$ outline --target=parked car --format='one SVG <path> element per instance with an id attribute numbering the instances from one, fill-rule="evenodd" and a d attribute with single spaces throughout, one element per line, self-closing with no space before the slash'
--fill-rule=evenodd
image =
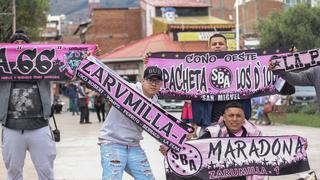
<path id="1" fill-rule="evenodd" d="M 290 104 L 302 104 L 313 103 L 317 102 L 317 98 L 315 88 L 312 86 L 295 86 L 296 91 L 295 92 L 292 96 L 291 94 L 291 99 Z"/>
<path id="2" fill-rule="evenodd" d="M 182 110 L 184 103 L 184 101 L 183 100 L 169 99 L 160 99 L 158 102 L 161 107 L 166 110 L 171 111 L 178 111 Z"/>

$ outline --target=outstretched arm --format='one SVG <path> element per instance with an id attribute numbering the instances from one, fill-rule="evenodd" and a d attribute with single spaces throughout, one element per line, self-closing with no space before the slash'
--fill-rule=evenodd
<path id="1" fill-rule="evenodd" d="M 279 75 L 281 77 L 287 81 L 289 83 L 293 85 L 304 86 L 313 86 L 315 83 L 316 70 L 320 71 L 320 67 L 315 67 L 299 72 L 280 72 Z"/>

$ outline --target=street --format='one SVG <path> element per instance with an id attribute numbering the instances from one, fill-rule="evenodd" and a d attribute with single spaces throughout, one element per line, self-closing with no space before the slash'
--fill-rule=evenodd
<path id="1" fill-rule="evenodd" d="M 57 156 L 55 162 L 55 180 L 97 180 L 101 179 L 101 172 L 99 148 L 97 144 L 97 139 L 99 131 L 101 125 L 98 121 L 95 113 L 91 111 L 90 117 L 92 124 L 79 124 L 79 116 L 72 116 L 70 112 L 64 112 L 61 114 L 57 114 L 56 117 L 58 126 L 61 132 L 61 142 L 57 143 Z M 320 142 L 318 138 L 320 137 L 320 129 L 318 128 L 303 127 L 297 126 L 274 125 L 272 126 L 259 126 L 264 134 L 265 135 L 299 135 L 308 139 L 309 144 L 308 151 L 307 150 L 311 169 L 319 174 L 320 170 Z M 163 164 L 163 157 L 158 150 L 160 144 L 156 140 L 146 133 L 144 133 L 144 139 L 141 143 L 146 152 L 154 174 L 157 180 L 165 180 L 165 176 Z M 24 180 L 35 180 L 37 176 L 28 153 L 25 163 L 24 170 Z M 268 179 L 275 180 L 286 179 L 290 180 L 299 178 L 299 174 L 293 174 L 293 175 L 275 177 L 271 177 Z M 6 175 L 6 171 L 1 154 L 0 167 L 0 179 L 5 179 Z M 123 180 L 131 180 L 132 178 L 125 174 Z M 173 112 L 173 116 L 180 117 L 180 112 Z"/>

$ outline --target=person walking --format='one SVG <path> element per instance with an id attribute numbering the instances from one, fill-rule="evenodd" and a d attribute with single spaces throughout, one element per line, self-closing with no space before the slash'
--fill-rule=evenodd
<path id="1" fill-rule="evenodd" d="M 67 94 L 69 98 L 70 104 L 70 109 L 72 113 L 72 115 L 79 115 L 78 98 L 78 88 L 76 84 L 72 82 L 67 86 Z"/>
<path id="2" fill-rule="evenodd" d="M 80 124 L 86 124 L 84 123 L 91 124 L 91 122 L 89 120 L 89 109 L 88 105 L 89 103 L 89 99 L 88 92 L 86 92 L 86 87 L 84 82 L 80 82 L 80 86 L 78 90 L 79 103 L 80 113 Z"/>
<path id="3" fill-rule="evenodd" d="M 94 106 L 97 114 L 98 120 L 99 122 L 103 122 L 105 119 L 105 100 L 103 96 L 101 94 L 97 93 L 94 96 Z"/>

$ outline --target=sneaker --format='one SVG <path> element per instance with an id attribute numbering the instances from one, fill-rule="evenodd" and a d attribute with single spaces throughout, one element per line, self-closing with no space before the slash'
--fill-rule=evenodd
<path id="1" fill-rule="evenodd" d="M 92 122 L 84 122 L 87 124 L 92 124 Z"/>

